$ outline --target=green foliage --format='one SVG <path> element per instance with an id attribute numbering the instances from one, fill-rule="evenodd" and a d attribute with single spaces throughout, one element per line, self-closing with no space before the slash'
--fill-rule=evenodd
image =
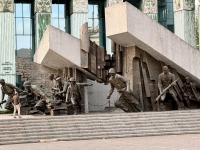
<path id="1" fill-rule="evenodd" d="M 11 110 L 0 110 L 0 114 L 10 114 L 14 112 Z"/>

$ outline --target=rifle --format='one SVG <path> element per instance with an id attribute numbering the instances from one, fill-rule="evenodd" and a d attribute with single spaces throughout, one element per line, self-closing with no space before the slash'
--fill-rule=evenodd
<path id="1" fill-rule="evenodd" d="M 167 87 L 163 90 L 161 94 L 156 98 L 156 103 L 160 98 L 172 85 L 179 80 L 179 78 L 173 82 Z"/>
<path id="2" fill-rule="evenodd" d="M 2 108 L 2 106 L 1 105 L 5 103 L 7 101 L 5 100 L 4 100 L 0 103 L 0 108 Z"/>

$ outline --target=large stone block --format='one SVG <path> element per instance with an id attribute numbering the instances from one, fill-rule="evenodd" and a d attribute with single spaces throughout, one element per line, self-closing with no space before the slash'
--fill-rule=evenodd
<path id="1" fill-rule="evenodd" d="M 50 25 L 49 25 L 46 30 L 38 47 L 34 56 L 34 62 L 47 66 L 54 69 L 62 69 L 65 67 L 77 68 L 79 70 L 83 73 L 89 78 L 100 81 L 99 79 L 81 67 L 81 63 L 82 55 L 80 47 L 80 39 L 77 38 Z"/>
<path id="2" fill-rule="evenodd" d="M 153 20 L 136 8 L 130 4 L 126 2 L 107 7 L 105 11 L 106 23 L 106 34 L 108 38 L 121 45 L 125 47 L 136 46 L 144 50 L 158 60 L 160 60 L 169 65 L 174 67 L 179 73 L 185 76 L 189 76 L 196 82 L 200 84 L 200 73 L 198 65 L 200 64 L 200 52 L 196 49 L 189 45 L 174 34 Z"/>

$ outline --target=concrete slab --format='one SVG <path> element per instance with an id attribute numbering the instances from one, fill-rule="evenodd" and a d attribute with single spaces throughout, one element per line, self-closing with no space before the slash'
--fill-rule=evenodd
<path id="1" fill-rule="evenodd" d="M 77 38 L 50 25 L 49 25 L 46 30 L 36 52 L 34 56 L 34 62 L 38 63 L 51 68 L 58 69 L 62 69 L 65 67 L 75 67 L 79 70 L 83 72 L 88 78 L 93 79 L 98 81 L 102 81 L 101 80 L 81 67 L 81 63 L 82 55 L 80 47 L 80 39 Z"/>
<path id="2" fill-rule="evenodd" d="M 173 67 L 181 74 L 185 76 L 189 76 L 196 82 L 200 84 L 200 71 L 198 66 L 200 63 L 200 52 L 185 42 L 177 36 L 170 31 L 165 28 L 142 12 L 127 2 L 123 2 L 125 3 L 120 3 L 110 7 L 107 7 L 105 11 L 106 23 L 106 36 L 115 42 L 125 47 L 135 46 L 135 45 L 144 50 L 155 58 L 162 61 L 168 65 Z"/>

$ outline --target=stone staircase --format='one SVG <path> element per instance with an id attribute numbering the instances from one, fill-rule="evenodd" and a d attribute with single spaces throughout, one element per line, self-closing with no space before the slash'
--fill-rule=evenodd
<path id="1" fill-rule="evenodd" d="M 80 115 L 72 116 L 74 115 L 66 116 L 46 116 L 35 118 L 29 118 L 0 120 L 0 145 L 11 144 L 26 143 L 30 143 L 54 141 L 81 140 L 111 138 L 135 137 L 142 136 L 157 136 L 164 135 L 187 134 L 193 134 L 200 133 L 200 110 L 187 110 L 183 111 L 154 112 L 127 113 L 103 114 L 88 114 Z"/>

